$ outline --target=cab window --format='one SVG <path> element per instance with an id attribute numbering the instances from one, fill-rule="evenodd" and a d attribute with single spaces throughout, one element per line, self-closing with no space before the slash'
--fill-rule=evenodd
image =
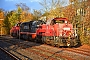
<path id="1" fill-rule="evenodd" d="M 55 23 L 59 23 L 62 24 L 66 22 L 63 20 L 55 20 Z"/>

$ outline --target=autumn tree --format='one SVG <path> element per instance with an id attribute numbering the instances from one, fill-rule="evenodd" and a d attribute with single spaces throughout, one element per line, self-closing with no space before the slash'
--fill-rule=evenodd
<path id="1" fill-rule="evenodd" d="M 29 21 L 32 20 L 33 16 L 32 15 L 29 11 L 29 9 L 26 5 L 22 3 L 23 4 L 18 4 L 17 7 L 17 9 L 9 12 L 5 14 L 6 16 L 4 20 L 4 26 L 6 26 L 7 34 L 11 33 L 10 32 L 11 27 L 13 27 L 16 23 L 21 22 Z"/>
<path id="2" fill-rule="evenodd" d="M 9 17 L 11 16 L 13 11 L 9 11 L 11 12 L 5 12 L 5 18 L 3 22 L 5 27 L 5 29 L 6 31 L 7 29 L 6 34 L 10 34 L 11 24 L 9 21 Z"/>
<path id="3" fill-rule="evenodd" d="M 89 43 L 90 44 L 89 40 L 90 36 L 88 39 L 87 33 L 86 35 L 87 31 L 87 27 L 89 27 L 90 26 L 89 23 L 90 23 L 89 18 L 90 14 L 89 16 L 89 10 L 88 6 L 90 6 L 90 5 L 87 4 L 90 2 L 89 0 L 70 0 L 70 1 L 74 8 L 76 12 L 75 17 L 72 18 L 74 18 L 73 22 L 75 26 L 75 27 L 79 29 L 78 32 L 80 36 L 80 39 L 82 44 L 86 44 Z"/>
<path id="4" fill-rule="evenodd" d="M 17 12 L 19 14 L 21 22 L 29 21 L 33 19 L 33 16 L 30 12 L 30 8 L 24 3 L 18 3 L 20 4 L 16 4 L 17 8 L 19 7 L 22 11 L 20 12 L 19 13 L 17 9 Z"/>
<path id="5" fill-rule="evenodd" d="M 4 13 L 3 9 L 0 9 L 0 19 L 4 19 Z"/>
<path id="6" fill-rule="evenodd" d="M 7 21 L 8 22 L 10 26 L 7 27 L 9 28 L 13 27 L 16 23 L 20 22 L 21 19 L 20 14 L 22 11 L 20 7 L 19 6 L 17 10 L 15 10 L 8 12 L 4 21 L 4 24 L 7 25 Z"/>
<path id="7" fill-rule="evenodd" d="M 9 18 L 9 21 L 11 25 L 11 27 L 15 25 L 16 23 L 21 22 L 30 21 L 32 18 L 32 14 L 28 11 L 29 9 L 25 4 L 21 3 L 19 4 L 17 4 L 17 9 L 12 12 L 12 16 L 11 14 L 8 18 Z"/>
<path id="8" fill-rule="evenodd" d="M 81 36 L 83 36 L 81 38 L 83 43 L 88 44 L 90 45 L 90 6 L 89 8 L 90 4 L 89 5 L 90 1 L 90 0 L 86 0 L 88 1 L 85 1 L 85 3 L 83 7 L 86 9 L 85 10 L 85 14 L 83 18 L 82 27 L 82 32 L 83 32 Z M 87 3 L 87 7 L 86 5 Z M 84 7 L 84 6 L 85 6 L 86 7 Z"/>
<path id="9" fill-rule="evenodd" d="M 66 6 L 64 9 L 63 7 L 64 17 L 68 18 L 69 22 L 73 24 L 73 17 L 75 17 L 75 10 L 72 5 L 70 5 Z"/>
<path id="10" fill-rule="evenodd" d="M 42 15 L 41 11 L 39 10 L 35 10 L 34 8 L 33 13 L 33 20 L 38 20 Z"/>
<path id="11" fill-rule="evenodd" d="M 59 0 L 49 0 L 51 1 L 47 0 L 43 0 L 40 4 L 43 6 L 43 10 L 44 12 L 43 17 L 44 15 L 49 18 L 61 17 L 62 15 L 62 7 L 61 9 L 62 5 L 62 2 Z"/>
<path id="12" fill-rule="evenodd" d="M 4 17 L 6 17 L 4 16 L 4 10 L 3 9 L 0 9 L 0 27 L 4 25 L 2 25 L 3 24 Z M 0 28 L 0 29 L 2 29 Z M 1 30 L 0 31 L 1 31 Z"/>
<path id="13" fill-rule="evenodd" d="M 1 8 L 0 9 L 0 35 L 5 35 L 6 34 L 5 27 L 3 23 L 5 17 L 4 13 L 6 12 Z"/>

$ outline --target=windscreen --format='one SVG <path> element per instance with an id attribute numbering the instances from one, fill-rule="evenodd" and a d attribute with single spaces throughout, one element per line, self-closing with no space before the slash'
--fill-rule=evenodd
<path id="1" fill-rule="evenodd" d="M 55 20 L 55 23 L 61 23 L 61 24 L 66 22 L 63 20 Z"/>
<path id="2" fill-rule="evenodd" d="M 35 33 L 37 28 L 40 27 L 38 26 L 44 23 L 44 22 L 40 20 L 36 20 L 38 21 L 33 21 L 31 26 L 30 27 L 30 32 Z"/>
<path id="3" fill-rule="evenodd" d="M 20 25 L 20 31 L 25 32 L 29 32 L 29 23 L 27 22 L 23 23 Z"/>

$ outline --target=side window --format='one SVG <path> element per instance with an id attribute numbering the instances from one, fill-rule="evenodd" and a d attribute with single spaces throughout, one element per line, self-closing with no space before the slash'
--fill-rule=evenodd
<path id="1" fill-rule="evenodd" d="M 20 26 L 20 23 L 18 23 L 17 26 Z"/>
<path id="2" fill-rule="evenodd" d="M 19 26 L 19 24 L 15 25 L 18 26 Z"/>
<path id="3" fill-rule="evenodd" d="M 17 24 L 14 25 L 16 26 L 20 26 L 21 23 L 17 23 Z"/>
<path id="4" fill-rule="evenodd" d="M 29 26 L 27 25 L 23 27 L 25 28 L 23 29 L 29 29 Z"/>
<path id="5" fill-rule="evenodd" d="M 55 23 L 55 21 L 53 19 L 50 24 L 50 25 L 54 25 Z"/>
<path id="6" fill-rule="evenodd" d="M 37 23 L 36 22 L 37 21 L 32 22 L 32 26 L 33 26 Z"/>

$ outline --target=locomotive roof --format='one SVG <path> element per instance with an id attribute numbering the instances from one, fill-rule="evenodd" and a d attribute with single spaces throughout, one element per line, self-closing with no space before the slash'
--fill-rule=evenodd
<path id="1" fill-rule="evenodd" d="M 24 22 L 21 24 L 27 24 L 32 23 L 41 22 L 45 22 L 41 20 L 31 20 L 33 21 Z"/>
<path id="2" fill-rule="evenodd" d="M 39 20 L 30 20 L 32 21 L 22 22 L 25 23 L 30 23 L 30 22 L 41 21 Z"/>
<path id="3" fill-rule="evenodd" d="M 65 18 L 55 18 L 52 20 L 63 20 L 67 21 L 69 19 Z"/>

